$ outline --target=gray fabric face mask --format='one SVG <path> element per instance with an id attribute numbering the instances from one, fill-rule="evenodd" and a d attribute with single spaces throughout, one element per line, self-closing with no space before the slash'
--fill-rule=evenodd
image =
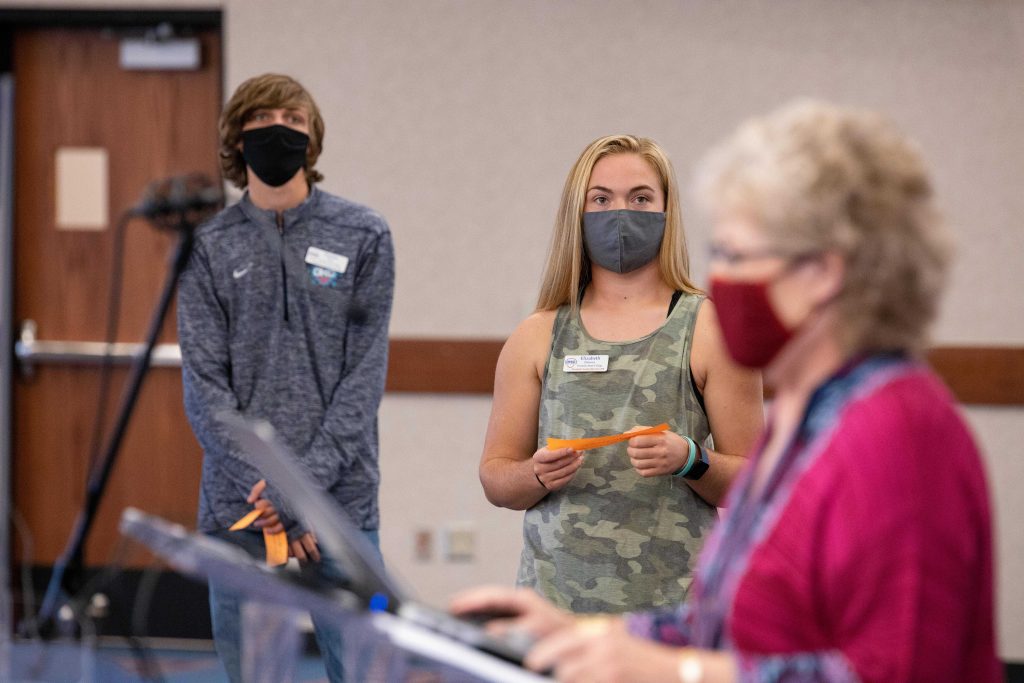
<path id="1" fill-rule="evenodd" d="M 649 263 L 658 255 L 665 229 L 666 213 L 660 212 L 620 209 L 583 213 L 583 237 L 586 251 L 592 262 L 608 270 L 619 273 L 628 273 Z"/>

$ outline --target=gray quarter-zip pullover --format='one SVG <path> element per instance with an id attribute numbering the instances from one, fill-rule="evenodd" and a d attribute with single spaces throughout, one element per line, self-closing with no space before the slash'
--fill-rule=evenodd
<path id="1" fill-rule="evenodd" d="M 197 230 L 193 254 L 181 281 L 178 297 L 178 332 L 182 353 L 185 410 L 204 452 L 198 524 L 202 531 L 224 529 L 252 509 L 245 499 L 260 475 L 214 417 L 223 410 L 268 420 L 305 468 L 363 529 L 379 528 L 377 414 L 386 375 L 389 322 L 394 282 L 394 255 L 388 224 L 373 210 L 313 188 L 305 203 L 279 214 L 257 208 L 246 195 Z M 266 494 L 278 509 L 291 541 L 307 531 L 271 486 Z"/>

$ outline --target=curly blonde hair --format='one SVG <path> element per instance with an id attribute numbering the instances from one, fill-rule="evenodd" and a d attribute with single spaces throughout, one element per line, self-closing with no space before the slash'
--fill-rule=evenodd
<path id="1" fill-rule="evenodd" d="M 700 163 L 695 193 L 712 213 L 739 213 L 756 221 L 780 249 L 793 253 L 833 251 L 843 255 L 846 280 L 836 302 L 843 324 L 840 337 L 848 351 L 899 350 L 920 354 L 927 342 L 927 331 L 936 315 L 951 256 L 951 240 L 934 202 L 932 185 L 918 152 L 893 123 L 877 113 L 847 109 L 820 102 L 800 100 L 766 116 L 748 121 Z"/>
<path id="2" fill-rule="evenodd" d="M 309 141 L 304 168 L 307 182 L 311 184 L 323 180 L 323 175 L 313 168 L 322 150 L 325 127 L 320 111 L 309 92 L 296 80 L 286 75 L 268 73 L 248 79 L 237 88 L 221 114 L 218 127 L 220 140 L 219 158 L 224 178 L 240 189 L 244 189 L 248 182 L 245 163 L 239 147 L 242 129 L 253 112 L 260 109 L 296 108 L 305 109 L 309 116 Z"/>
<path id="3" fill-rule="evenodd" d="M 536 310 L 553 310 L 564 304 L 577 307 L 579 289 L 589 281 L 589 259 L 583 246 L 582 223 L 587 187 L 594 167 L 600 159 L 610 155 L 628 153 L 637 154 L 649 164 L 659 177 L 665 198 L 666 226 L 659 254 L 659 265 L 662 278 L 673 289 L 694 293 L 701 292 L 690 280 L 688 254 L 682 220 L 679 192 L 673 167 L 665 152 L 652 139 L 628 135 L 611 135 L 594 140 L 584 149 L 568 174 L 563 190 Z"/>

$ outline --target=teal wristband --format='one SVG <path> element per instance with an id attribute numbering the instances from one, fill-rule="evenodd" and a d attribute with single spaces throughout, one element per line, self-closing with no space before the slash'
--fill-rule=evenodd
<path id="1" fill-rule="evenodd" d="M 686 463 L 678 470 L 671 475 L 675 477 L 684 477 L 690 470 L 695 462 L 697 447 L 694 441 L 688 437 L 684 436 L 689 445 L 689 451 Z"/>

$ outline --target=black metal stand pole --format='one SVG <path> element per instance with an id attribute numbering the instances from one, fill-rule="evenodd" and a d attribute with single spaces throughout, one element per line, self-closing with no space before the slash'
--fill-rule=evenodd
<path id="1" fill-rule="evenodd" d="M 174 296 L 178 280 L 190 257 L 193 241 L 192 229 L 183 225 L 178 232 L 178 240 L 161 296 L 152 318 L 143 350 L 135 359 L 129 379 L 123 394 L 114 428 L 101 457 L 92 471 L 87 486 L 85 501 L 65 550 L 55 566 L 36 621 L 40 632 L 48 631 L 59 608 L 67 601 L 65 589 L 78 579 L 83 568 L 84 546 L 93 523 L 96 511 L 100 503 L 145 377 L 150 365 L 151 356 Z"/>

